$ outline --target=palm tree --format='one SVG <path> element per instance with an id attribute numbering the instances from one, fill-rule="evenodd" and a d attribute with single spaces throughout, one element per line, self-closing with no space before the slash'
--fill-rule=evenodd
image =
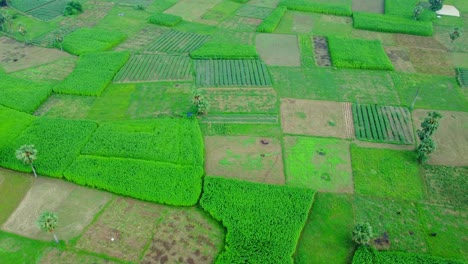
<path id="1" fill-rule="evenodd" d="M 30 165 L 34 174 L 35 178 L 37 178 L 37 175 L 33 164 L 34 162 L 37 158 L 37 152 L 38 152 L 34 145 L 23 145 L 18 150 L 17 149 L 15 154 L 17 159 L 21 161 L 26 164 Z"/>
<path id="2" fill-rule="evenodd" d="M 40 216 L 37 222 L 36 223 L 39 228 L 44 231 L 52 233 L 55 241 L 56 243 L 60 243 L 59 242 L 58 238 L 54 232 L 55 230 L 58 226 L 58 217 L 55 213 L 47 211 L 44 211 Z"/>

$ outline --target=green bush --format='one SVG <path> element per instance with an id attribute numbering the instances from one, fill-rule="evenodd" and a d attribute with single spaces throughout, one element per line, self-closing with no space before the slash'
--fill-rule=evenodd
<path id="1" fill-rule="evenodd" d="M 401 33 L 417 35 L 426 36 L 431 36 L 433 33 L 433 27 L 432 22 L 424 21 L 417 21 L 413 19 L 409 18 L 404 18 L 396 16 L 360 12 L 356 12 L 353 14 L 354 28 L 376 31 L 384 32 Z"/>
<path id="2" fill-rule="evenodd" d="M 110 31 L 101 29 L 93 28 L 82 28 L 75 31 L 64 37 L 63 44 L 63 49 L 68 52 L 75 55 L 81 55 L 87 53 L 93 52 L 106 51 L 117 45 L 126 39 L 126 35 L 118 31 Z"/>
<path id="3" fill-rule="evenodd" d="M 261 24 L 257 27 L 257 32 L 260 32 L 271 33 L 275 30 L 279 23 L 280 23 L 281 19 L 287 10 L 287 6 L 279 6 L 281 7 L 276 8 L 269 16 L 265 18 Z"/>
<path id="4" fill-rule="evenodd" d="M 352 39 L 337 37 L 328 37 L 329 49 L 333 65 L 337 67 L 365 69 L 386 70 L 394 70 L 393 66 L 390 60 L 387 56 L 379 40 L 374 40 Z"/>
<path id="5" fill-rule="evenodd" d="M 92 53 L 81 56 L 74 70 L 66 79 L 53 88 L 54 92 L 58 93 L 78 95 L 99 96 L 102 92 L 112 80 L 121 67 L 125 64 L 129 57 L 129 52 L 103 52 L 101 53 Z"/>
<path id="6" fill-rule="evenodd" d="M 352 264 L 461 264 L 465 262 L 451 259 L 446 259 L 429 255 L 392 251 L 382 251 L 380 252 L 373 249 L 367 247 L 361 246 L 356 251 L 352 260 Z"/>
<path id="7" fill-rule="evenodd" d="M 15 152 L 21 145 L 34 144 L 38 152 L 37 159 L 34 163 L 38 174 L 46 175 L 61 178 L 63 172 L 74 160 L 79 154 L 80 150 L 97 127 L 96 123 L 90 121 L 57 119 L 43 117 L 37 119 L 15 139 L 12 141 L 0 151 L 0 165 L 7 168 L 25 172 L 31 172 L 30 166 L 24 164 L 17 160 L 15 156 Z"/>
<path id="8" fill-rule="evenodd" d="M 351 16 L 353 12 L 352 13 L 351 5 L 339 5 L 327 3 L 322 3 L 312 2 L 309 0 L 284 0 L 279 3 L 279 7 L 283 6 L 287 7 L 288 10 L 292 10 L 308 12 L 322 13 L 326 14 L 346 16 Z"/>
<path id="9" fill-rule="evenodd" d="M 82 154 L 111 157 L 116 157 L 141 159 L 179 164 L 199 166 L 203 166 L 203 139 L 196 119 L 177 119 L 163 118 L 161 119 L 125 121 L 105 123 L 101 125 L 93 136 L 81 151 Z"/>
<path id="10" fill-rule="evenodd" d="M 12 141 L 34 121 L 35 117 L 31 115 L 5 107 L 0 105 L 0 150 L 5 146 L 6 146 Z"/>
<path id="11" fill-rule="evenodd" d="M 79 14 L 83 12 L 82 4 L 80 2 L 76 1 L 70 1 L 72 2 L 68 2 L 66 6 L 65 5 L 64 16 L 75 15 Z"/>
<path id="12" fill-rule="evenodd" d="M 166 26 L 170 27 L 175 26 L 181 22 L 182 22 L 182 17 L 174 15 L 162 13 L 158 13 L 153 15 L 149 18 L 149 23 L 159 25 Z"/>
<path id="13" fill-rule="evenodd" d="M 166 163 L 132 159 L 98 157 L 94 156 L 79 156 L 64 174 L 67 179 L 81 185 L 85 185 L 95 187 L 123 195 L 154 202 L 182 206 L 191 206 L 196 204 L 201 193 L 203 170 L 202 166 L 183 166 Z"/>
<path id="14" fill-rule="evenodd" d="M 208 43 L 195 50 L 190 52 L 190 56 L 194 59 L 257 59 L 258 55 L 254 46 L 242 45 L 234 45 L 215 43 Z"/>
<path id="15" fill-rule="evenodd" d="M 264 264 L 273 263 L 293 263 L 292 255 L 294 254 L 299 237 L 307 219 L 309 211 L 313 203 L 314 191 L 286 186 L 270 185 L 213 177 L 205 177 L 203 194 L 200 202 L 201 206 L 217 220 L 222 222 L 227 229 L 225 249 L 218 257 L 216 263 L 260 263 Z"/>
<path id="16" fill-rule="evenodd" d="M 51 93 L 52 89 L 47 85 L 33 83 L 33 82 L 16 78 L 6 74 L 0 72 L 0 104 L 23 112 L 32 113 L 48 98 Z"/>

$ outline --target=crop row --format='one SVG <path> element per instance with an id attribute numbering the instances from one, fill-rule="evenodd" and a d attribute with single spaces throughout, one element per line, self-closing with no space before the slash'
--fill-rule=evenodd
<path id="1" fill-rule="evenodd" d="M 129 57 L 129 52 L 103 52 L 101 53 L 91 53 L 81 56 L 73 72 L 63 81 L 53 88 L 54 92 L 58 93 L 80 95 L 99 96 L 102 92 L 112 80 L 121 67 L 125 64 Z"/>
<path id="2" fill-rule="evenodd" d="M 126 35 L 118 31 L 110 31 L 101 29 L 93 28 L 81 28 L 65 36 L 63 42 L 63 49 L 75 55 L 81 55 L 86 53 L 95 52 L 106 51 L 117 45 L 126 39 Z"/>
<path id="3" fill-rule="evenodd" d="M 192 77 L 192 71 L 191 61 L 188 56 L 174 55 L 133 55 L 130 59 L 114 78 L 114 81 L 119 82 L 133 82 L 148 81 L 171 80 L 190 80 Z"/>
<path id="4" fill-rule="evenodd" d="M 467 87 L 468 85 L 468 68 L 457 68 L 456 71 L 457 75 L 457 79 L 459 83 L 459 85 L 463 87 Z"/>
<path id="5" fill-rule="evenodd" d="M 27 12 L 27 14 L 44 21 L 49 21 L 53 19 L 62 15 L 67 4 L 67 1 L 61 0 L 55 0 L 57 1 L 52 1 L 48 3 L 47 4 L 31 10 Z"/>
<path id="6" fill-rule="evenodd" d="M 413 143 L 412 128 L 410 114 L 407 108 L 386 106 L 368 105 L 353 104 L 352 109 L 356 137 L 361 140 L 381 142 L 411 144 Z"/>
<path id="7" fill-rule="evenodd" d="M 19 0 L 9 0 L 8 3 L 14 8 L 26 13 L 27 12 L 33 9 L 38 8 L 42 6 L 47 5 L 55 0 L 49 0 L 51 1 L 46 0 L 42 1 Z"/>
<path id="8" fill-rule="evenodd" d="M 267 17 L 264 20 L 257 28 L 257 32 L 261 32 L 272 33 L 276 28 L 280 22 L 287 9 L 285 6 L 281 6 L 277 8 Z"/>
<path id="9" fill-rule="evenodd" d="M 342 4 L 342 5 L 330 3 L 323 3 L 315 2 L 308 0 L 282 0 L 279 4 L 279 6 L 286 6 L 288 10 L 291 10 L 307 12 L 321 13 L 335 15 L 347 16 L 351 16 L 352 14 L 351 4 Z"/>
<path id="10" fill-rule="evenodd" d="M 244 45 L 233 45 L 212 43 L 208 43 L 193 51 L 190 53 L 190 57 L 194 59 L 257 59 L 258 55 L 254 46 Z"/>
<path id="11" fill-rule="evenodd" d="M 358 12 L 353 13 L 353 26 L 358 29 L 362 29 L 382 32 L 401 33 L 417 35 L 426 36 L 431 36 L 433 33 L 433 27 L 432 22 L 424 21 L 417 21 L 413 19 L 409 18 L 405 18 L 398 16 L 386 15 L 370 13 Z"/>
<path id="12" fill-rule="evenodd" d="M 215 263 L 261 263 L 265 264 L 272 263 L 293 264 L 292 256 L 295 251 L 297 243 L 313 202 L 314 192 L 308 189 L 303 189 L 286 186 L 269 185 L 214 177 L 205 177 L 202 197 L 199 204 L 217 220 L 223 223 L 227 230 L 225 250 L 218 257 Z"/>
<path id="13" fill-rule="evenodd" d="M 245 5 L 239 9 L 236 13 L 237 16 L 248 17 L 252 18 L 263 19 L 267 17 L 272 13 L 273 9 L 265 7 L 255 6 L 249 5 Z"/>
<path id="14" fill-rule="evenodd" d="M 174 15 L 162 13 L 156 13 L 149 18 L 149 23 L 159 25 L 171 27 L 176 25 L 182 22 L 182 17 Z"/>
<path id="15" fill-rule="evenodd" d="M 196 80 L 198 86 L 207 87 L 234 86 L 271 86 L 272 84 L 266 65 L 261 60 L 195 60 Z"/>
<path id="16" fill-rule="evenodd" d="M 186 53 L 194 50 L 198 48 L 204 44 L 209 38 L 209 36 L 194 34 L 196 33 L 189 33 L 172 30 L 162 35 L 147 47 L 145 51 L 155 52 L 157 51 L 171 53 Z"/>

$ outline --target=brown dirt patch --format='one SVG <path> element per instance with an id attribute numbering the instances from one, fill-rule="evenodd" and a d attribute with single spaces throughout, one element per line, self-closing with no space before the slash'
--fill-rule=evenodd
<path id="1" fill-rule="evenodd" d="M 9 38 L 4 37 L 0 37 L 0 63 L 7 73 L 16 71 L 44 64 L 50 63 L 63 58 L 72 57 L 72 56 L 64 52 L 57 50 L 53 49 L 49 49 L 28 45 L 21 43 Z"/>
<path id="2" fill-rule="evenodd" d="M 353 138 L 352 118 L 342 103 L 337 102 L 291 99 L 281 99 L 281 116 L 282 128 L 285 133 L 328 137 L 347 138 Z"/>
<path id="3" fill-rule="evenodd" d="M 154 234 L 151 244 L 140 263 L 148 264 L 165 263 L 213 263 L 223 246 L 224 236 L 224 232 L 223 227 L 208 216 L 198 208 L 192 207 L 190 208 L 171 208 L 158 225 Z"/>
<path id="4" fill-rule="evenodd" d="M 205 167 L 207 175 L 214 175 L 251 181 L 276 184 L 284 184 L 283 161 L 282 156 L 281 145 L 278 139 L 274 138 L 265 138 L 238 136 L 239 137 L 231 136 L 227 137 L 219 136 L 210 136 L 205 138 L 205 144 L 206 160 Z"/>
<path id="5" fill-rule="evenodd" d="M 433 139 L 437 145 L 436 150 L 432 153 L 428 162 L 430 164 L 436 165 L 457 166 L 467 166 L 468 164 L 468 139 L 468 128 L 466 124 L 468 124 L 468 113 L 464 112 L 440 111 L 436 111 L 443 115 L 440 121 L 440 124 L 438 129 L 433 136 Z M 414 127 L 415 130 L 419 128 L 421 123 L 427 115 L 428 112 L 433 110 L 414 110 L 412 114 Z"/>
<path id="6" fill-rule="evenodd" d="M 76 248 L 88 251 L 107 255 L 127 261 L 138 262 L 145 249 L 153 235 L 153 231 L 156 226 L 157 222 L 163 215 L 165 210 L 164 206 L 153 203 L 139 201 L 134 199 L 119 197 L 112 202 L 105 210 L 101 216 L 90 226 L 77 242 Z"/>
<path id="7" fill-rule="evenodd" d="M 60 240 L 69 240 L 79 235 L 83 230 L 92 220 L 97 212 L 98 213 L 111 197 L 109 193 L 79 186 L 62 180 L 39 177 L 34 182 L 31 188 L 21 203 L 7 221 L 2 227 L 3 230 L 35 239 L 48 241 L 52 240 L 51 235 L 38 229 L 35 223 L 39 216 L 44 211 L 51 211 L 56 212 L 59 218 L 60 224 L 56 231 Z"/>
<path id="8" fill-rule="evenodd" d="M 415 47 L 420 48 L 433 49 L 446 50 L 445 47 L 432 37 L 419 36 L 404 34 L 395 34 L 395 36 L 396 42 L 398 46 Z"/>
<path id="9" fill-rule="evenodd" d="M 387 55 L 390 59 L 395 68 L 396 71 L 408 72 L 412 72 L 412 73 L 416 72 L 410 60 L 409 54 L 408 54 L 407 50 L 403 47 L 389 46 L 385 46 L 384 48 Z"/>
<path id="10" fill-rule="evenodd" d="M 384 13 L 384 10 L 385 0 L 352 0 L 352 10 L 356 12 L 356 11 L 361 12 L 368 12 L 382 14 Z"/>
<path id="11" fill-rule="evenodd" d="M 211 105 L 210 112 L 245 113 L 256 112 L 254 113 L 263 112 L 274 112 L 277 104 L 277 99 L 275 90 L 271 88 L 225 88 L 221 89 L 217 88 L 207 88 L 205 89 L 201 89 L 204 93 Z"/>
<path id="12" fill-rule="evenodd" d="M 332 62 L 330 54 L 328 45 L 328 41 L 326 37 L 316 36 L 314 36 L 313 39 L 315 60 L 318 66 L 332 66 Z"/>
<path id="13" fill-rule="evenodd" d="M 442 75 L 455 76 L 455 72 L 454 68 L 449 59 L 449 53 L 442 50 L 432 49 L 409 48 L 409 56 L 412 63 L 417 72 L 432 74 Z"/>

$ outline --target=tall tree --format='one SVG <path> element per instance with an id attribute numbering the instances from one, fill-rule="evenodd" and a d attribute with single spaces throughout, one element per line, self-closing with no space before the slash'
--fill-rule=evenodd
<path id="1" fill-rule="evenodd" d="M 28 32 L 26 28 L 23 24 L 20 23 L 18 26 L 18 31 L 24 38 L 25 44 L 27 44 L 27 41 L 26 36 Z"/>
<path id="2" fill-rule="evenodd" d="M 430 8 L 434 11 L 438 11 L 438 10 L 442 9 L 443 5 L 443 0 L 429 0 L 429 2 L 431 6 Z"/>
<path id="3" fill-rule="evenodd" d="M 439 126 L 439 122 L 442 115 L 437 112 L 433 111 L 428 113 L 428 115 L 421 124 L 421 129 L 417 129 L 417 133 L 420 143 L 416 149 L 417 153 L 417 157 L 420 164 L 425 163 L 428 159 L 430 154 L 434 152 L 436 148 L 436 144 L 431 137 L 435 132 Z"/>
<path id="4" fill-rule="evenodd" d="M 42 230 L 53 234 L 54 239 L 56 243 L 60 243 L 59 242 L 57 235 L 55 234 L 55 230 L 58 226 L 58 217 L 55 213 L 47 211 L 44 211 L 40 216 L 36 223 L 38 227 Z"/>
<path id="5" fill-rule="evenodd" d="M 426 138 L 419 143 L 417 150 L 417 156 L 418 162 L 422 164 L 426 162 L 428 159 L 430 154 L 433 153 L 436 148 L 436 145 L 434 141 L 429 137 L 430 138 Z"/>
<path id="6" fill-rule="evenodd" d="M 34 174 L 35 178 L 37 178 L 37 176 L 33 162 L 37 159 L 37 152 L 38 152 L 34 145 L 23 145 L 15 152 L 16 158 L 26 164 L 30 165 Z"/>
<path id="7" fill-rule="evenodd" d="M 61 33 L 57 33 L 56 35 L 55 33 L 54 42 L 60 46 L 61 51 L 63 51 L 63 35 Z"/>

